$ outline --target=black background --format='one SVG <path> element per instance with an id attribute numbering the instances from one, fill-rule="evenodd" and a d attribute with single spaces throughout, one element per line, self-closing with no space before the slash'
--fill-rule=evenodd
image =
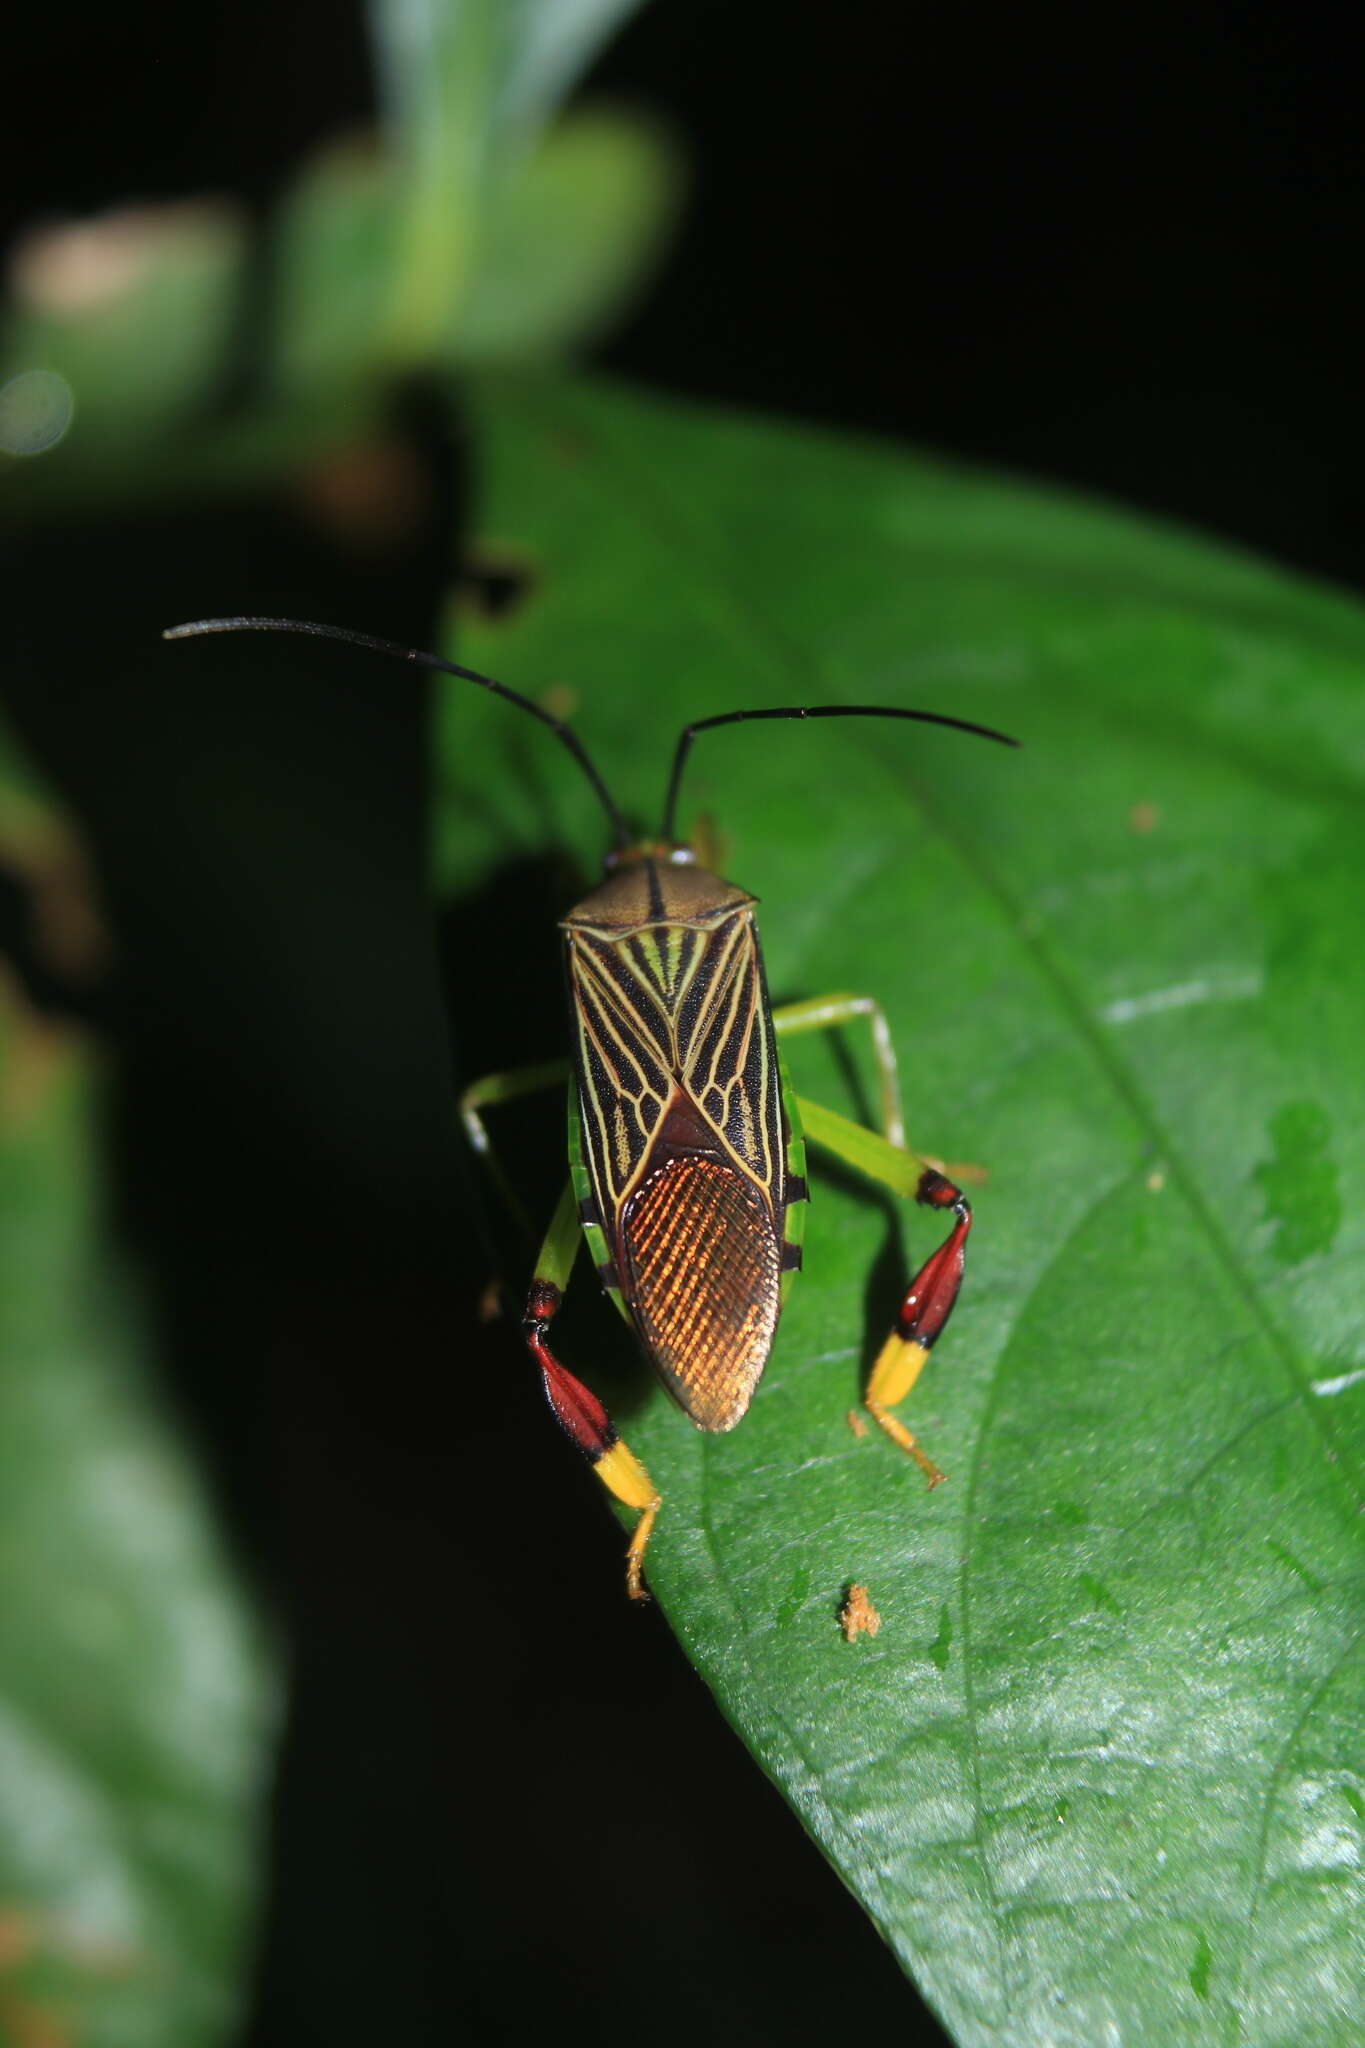
<path id="1" fill-rule="evenodd" d="M 553 863 L 512 872 L 443 921 L 436 957 L 425 895 L 421 703 L 355 659 L 285 642 L 241 658 L 188 649 L 171 680 L 155 630 L 208 609 L 310 612 L 428 644 L 468 483 L 460 435 L 415 391 L 399 424 L 425 474 L 426 522 L 340 553 L 279 493 L 244 506 L 6 537 L 13 718 L 89 828 L 120 949 L 116 974 L 91 1001 L 118 1046 L 110 1110 L 115 1221 L 152 1280 L 167 1380 L 205 1447 L 236 1542 L 288 1632 L 294 1676 L 252 2038 L 264 2042 L 529 2041 L 559 2026 L 595 2039 L 816 2041 L 838 2027 L 913 2032 L 913 2000 L 884 1949 L 726 1730 L 655 1616 L 625 1610 L 618 1534 L 546 1416 L 512 1333 L 469 1329 L 487 1263 L 472 1233 L 449 1105 L 452 1076 L 558 1047 L 552 920 L 572 879 Z M 693 168 L 688 213 L 663 275 L 598 360 L 645 383 L 882 433 L 1123 497 L 1352 583 L 1365 573 L 1361 411 L 1359 55 L 1326 12 L 1197 4 L 1099 25 L 1093 10 L 822 8 L 657 0 L 599 62 L 590 85 L 656 109 L 683 139 Z M 22 14 L 7 26 L 6 226 L 125 200 L 235 190 L 262 208 L 305 151 L 370 108 L 362 18 L 328 0 Z M 43 1002 L 75 1002 L 41 965 L 22 892 L 5 884 L 2 935 Z M 508 989 L 509 932 L 546 939 Z"/>

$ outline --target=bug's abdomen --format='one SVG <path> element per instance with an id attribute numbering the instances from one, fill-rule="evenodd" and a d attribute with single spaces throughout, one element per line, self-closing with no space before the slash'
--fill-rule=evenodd
<path id="1" fill-rule="evenodd" d="M 627 1295 L 642 1336 L 667 1386 L 697 1426 L 706 1431 L 726 1431 L 738 1423 L 748 1406 L 769 1353 L 780 1307 L 781 1252 L 767 1207 L 750 1181 L 721 1158 L 683 1155 L 666 1160 L 647 1176 L 625 1205 L 620 1231 Z"/>

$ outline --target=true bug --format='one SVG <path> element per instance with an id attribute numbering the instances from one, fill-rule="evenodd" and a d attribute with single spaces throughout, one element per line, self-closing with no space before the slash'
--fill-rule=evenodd
<path id="1" fill-rule="evenodd" d="M 640 1514 L 626 1557 L 629 1595 L 644 1596 L 642 1560 L 661 1500 L 644 1467 L 617 1434 L 603 1405 L 555 1356 L 548 1341 L 582 1237 L 606 1292 L 631 1325 L 664 1386 L 701 1431 L 730 1431 L 746 1413 L 769 1354 L 782 1305 L 800 1263 L 806 1203 L 805 1136 L 882 1185 L 953 1217 L 950 1233 L 913 1279 L 870 1375 L 864 1403 L 883 1430 L 916 1460 L 932 1487 L 943 1477 L 891 1409 L 909 1394 L 958 1297 L 972 1210 L 945 1172 L 905 1148 L 894 1052 L 885 1015 L 871 996 L 841 994 L 771 1009 L 750 895 L 712 873 L 674 832 L 682 773 L 695 736 L 716 726 L 758 720 L 870 716 L 943 725 L 1012 746 L 1009 736 L 944 714 L 886 706 L 835 705 L 737 710 L 687 725 L 676 743 L 659 838 L 636 840 L 576 733 L 547 710 L 495 680 L 427 653 L 326 624 L 237 616 L 171 627 L 167 639 L 237 631 L 284 631 L 334 639 L 451 674 L 488 689 L 546 724 L 572 754 L 605 810 L 615 838 L 602 883 L 561 919 L 573 1044 L 571 1059 L 484 1078 L 463 1093 L 460 1114 L 475 1150 L 492 1160 L 483 1112 L 492 1105 L 567 1081 L 570 1177 L 540 1249 L 524 1312 L 524 1332 L 555 1416 L 612 1494 Z M 869 1019 L 882 1085 L 882 1137 L 794 1095 L 778 1050 L 778 1038 L 863 1018 Z"/>

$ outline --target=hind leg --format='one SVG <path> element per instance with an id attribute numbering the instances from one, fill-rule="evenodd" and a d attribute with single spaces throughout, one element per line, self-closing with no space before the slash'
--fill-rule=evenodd
<path id="1" fill-rule="evenodd" d="M 947 1237 L 916 1274 L 903 1298 L 895 1323 L 873 1366 L 865 1394 L 865 1406 L 886 1434 L 914 1459 L 932 1487 L 945 1477 L 892 1410 L 909 1395 L 952 1312 L 962 1282 L 966 1242 L 971 1226 L 971 1208 L 960 1188 L 931 1164 L 812 1102 L 799 1098 L 797 1106 L 806 1138 L 889 1190 L 929 1208 L 952 1212 L 954 1223 Z"/>
<path id="2" fill-rule="evenodd" d="M 549 1344 L 550 1327 L 561 1305 L 581 1237 L 577 1198 L 570 1182 L 556 1210 L 538 1259 L 522 1320 L 527 1343 L 540 1368 L 545 1393 L 556 1419 L 615 1499 L 641 1512 L 627 1551 L 627 1591 L 632 1600 L 647 1598 L 643 1580 L 643 1557 L 661 1500 L 646 1470 L 617 1433 L 604 1406 L 588 1388 L 556 1358 Z"/>

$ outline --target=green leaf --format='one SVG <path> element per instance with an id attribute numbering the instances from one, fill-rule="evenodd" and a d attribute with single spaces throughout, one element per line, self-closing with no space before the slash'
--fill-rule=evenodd
<path id="1" fill-rule="evenodd" d="M 567 97 L 598 51 L 640 4 L 640 0 L 370 0 L 371 24 L 392 127 L 399 133 L 456 125 L 473 82 L 489 129 L 503 148 L 523 145 Z"/>
<path id="2" fill-rule="evenodd" d="M 245 228 L 234 207 L 218 202 L 126 208 L 86 222 L 63 222 L 31 231 L 13 261 L 0 376 L 0 413 L 17 379 L 66 394 L 67 429 L 58 439 L 37 441 L 21 456 L 0 454 L 0 517 L 19 525 L 112 504 L 120 508 L 244 490 L 330 454 L 370 427 L 381 403 L 378 380 L 361 381 L 374 362 L 356 347 L 352 300 L 374 280 L 344 272 L 326 241 L 327 282 L 334 299 L 334 324 L 322 348 L 289 350 L 300 292 L 319 275 L 316 258 L 294 278 L 295 243 L 284 243 L 291 267 L 280 283 L 286 363 L 296 374 L 293 384 L 243 408 L 225 406 L 234 320 L 246 268 Z M 319 226 L 304 197 L 286 216 L 287 228 Z M 359 240 L 351 218 L 333 206 L 325 225 Z"/>
<path id="3" fill-rule="evenodd" d="M 510 134 L 524 134 L 548 119 L 554 108 L 567 98 L 598 52 L 629 17 L 640 9 L 641 0 L 502 0 L 496 11 L 505 39 L 505 55 L 495 110 L 500 127 Z"/>
<path id="4" fill-rule="evenodd" d="M 489 179 L 467 269 L 434 320 L 430 345 L 453 364 L 509 364 L 562 351 L 589 338 L 618 313 L 636 290 L 673 222 L 681 181 L 675 153 L 659 130 L 623 112 L 600 109 L 568 117 Z M 279 220 L 279 316 L 273 352 L 279 392 L 315 404 L 318 395 L 364 384 L 386 368 L 388 303 L 398 202 L 395 168 L 372 146 L 354 139 L 319 152 L 288 195 Z"/>
<path id="5" fill-rule="evenodd" d="M 395 164 L 395 267 L 389 310 L 389 343 L 397 361 L 428 359 L 436 349 L 467 289 L 482 239 L 489 190 L 532 143 L 556 100 L 565 96 L 595 50 L 639 0 L 420 0 L 371 0 L 370 15 L 387 132 Z"/>
<path id="6" fill-rule="evenodd" d="M 13 259 L 1 382 L 34 369 L 58 374 L 71 389 L 72 420 L 70 445 L 44 461 L 119 459 L 131 466 L 146 459 L 149 437 L 190 420 L 223 374 L 225 337 L 241 275 L 245 235 L 236 209 L 220 201 L 181 205 L 127 206 L 95 219 L 38 226 L 21 243 Z"/>
<path id="7" fill-rule="evenodd" d="M 382 423 L 394 371 L 435 360 L 485 366 L 541 359 L 590 339 L 636 292 L 672 223 L 681 186 L 676 150 L 656 126 L 617 109 L 576 114 L 546 132 L 552 108 L 633 0 L 522 0 L 510 7 L 479 0 L 376 0 L 372 12 L 389 116 L 386 146 L 355 136 L 327 144 L 299 171 L 271 224 L 270 300 L 257 363 L 244 360 L 243 294 L 251 285 L 243 218 L 223 201 L 121 208 L 89 221 L 38 225 L 19 245 L 11 266 L 0 368 L 0 518 L 27 523 L 73 510 L 239 491 L 329 457 Z"/>
<path id="8" fill-rule="evenodd" d="M 384 367 L 386 292 L 392 276 L 395 228 L 394 167 L 368 137 L 354 137 L 325 146 L 306 164 L 283 199 L 277 220 L 278 282 L 272 356 L 277 387 L 290 399 L 321 389 L 339 389 L 375 376 Z"/>
<path id="9" fill-rule="evenodd" d="M 110 1255 L 91 1145 L 93 1062 L 71 1032 L 34 1016 L 7 977 L 0 984 L 0 2031 L 7 2041 L 78 2040 L 99 2048 L 191 2048 L 236 2038 L 258 1882 L 273 1695 L 260 1642 L 194 1467 L 158 1408 L 137 1297 Z M 4 773 L 0 820 L 4 857 L 29 865 L 57 828 L 22 782 Z"/>
<path id="10" fill-rule="evenodd" d="M 565 119 L 493 189 L 463 307 L 451 324 L 448 352 L 452 361 L 487 366 L 547 357 L 588 340 L 617 315 L 635 294 L 676 213 L 681 181 L 677 157 L 660 131 L 623 112 L 598 109 Z"/>
<path id="11" fill-rule="evenodd" d="M 945 732 L 854 723 L 709 732 L 695 749 L 683 816 L 710 811 L 730 841 L 725 871 L 758 894 L 773 996 L 866 989 L 885 1003 L 899 1046 L 913 1140 L 936 1156 L 986 1165 L 962 1303 L 905 1413 L 950 1482 L 935 1492 L 876 1429 L 857 1439 L 844 1422 L 907 1275 L 938 1239 L 934 1223 L 815 1165 L 806 1262 L 752 1411 L 732 1437 L 702 1438 L 643 1377 L 614 1374 L 624 1335 L 604 1307 L 580 1325 L 572 1358 L 602 1384 L 665 1497 L 647 1566 L 658 1601 L 726 1713 L 962 2043 L 1355 2043 L 1365 2018 L 1365 1521 L 1365 1060 L 1361 1060 L 1365 619 L 1358 607 L 1229 552 L 1098 507 L 813 434 L 570 383 L 485 387 L 483 548 L 528 572 L 519 605 L 459 632 L 459 657 L 532 692 L 554 686 L 622 802 L 654 830 L 671 741 L 682 721 L 742 705 L 840 700 L 918 705 L 1006 728 L 1025 742 L 1018 756 Z M 438 870 L 449 893 L 536 849 L 571 847 L 589 872 L 605 829 L 585 780 L 526 719 L 453 683 L 442 714 Z M 802 1039 L 789 1052 L 797 1089 L 856 1113 L 858 1094 L 827 1044 Z M 835 1620 L 846 1587 L 866 1586 L 882 1628 L 846 1643 Z"/>

